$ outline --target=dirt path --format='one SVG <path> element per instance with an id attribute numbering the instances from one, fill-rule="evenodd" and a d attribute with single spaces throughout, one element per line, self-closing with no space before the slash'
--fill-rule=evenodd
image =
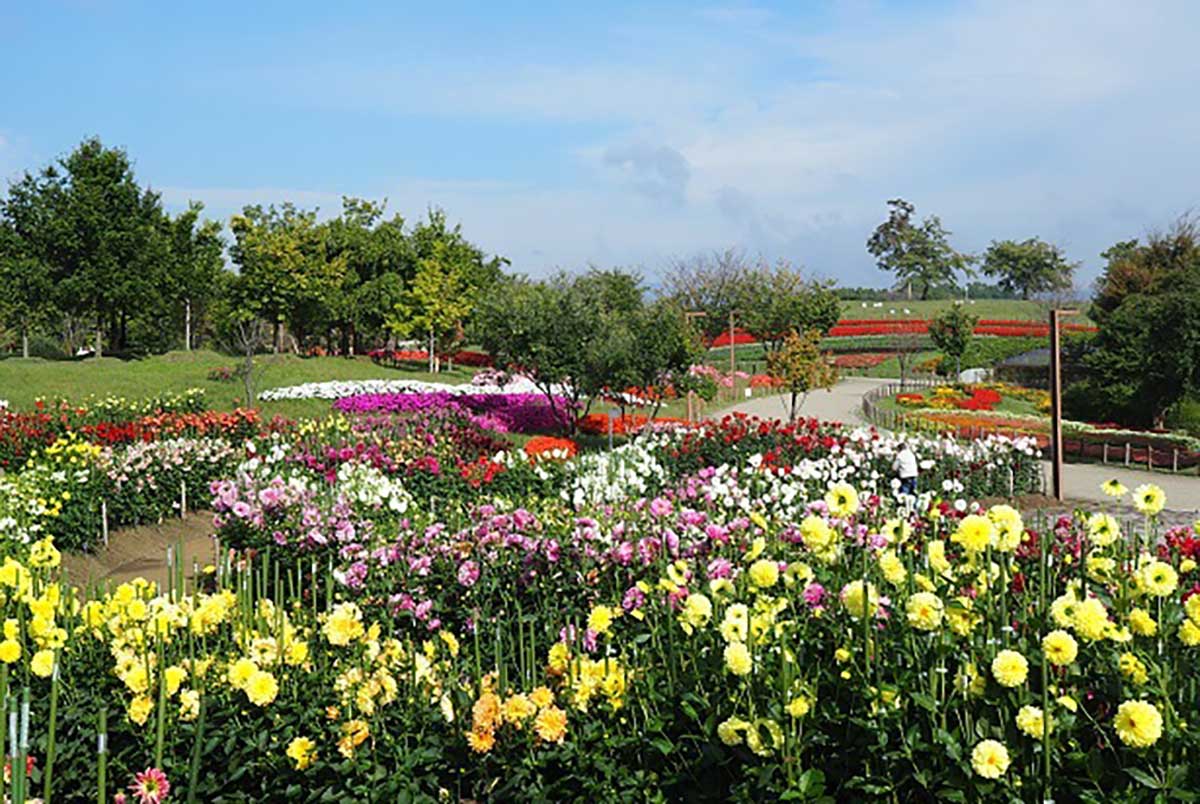
<path id="1" fill-rule="evenodd" d="M 92 554 L 63 554 L 63 565 L 68 577 L 73 584 L 86 588 L 89 584 L 110 581 L 116 585 L 140 576 L 164 585 L 167 577 L 167 547 L 182 547 L 185 571 L 190 576 L 193 561 L 201 567 L 214 561 L 212 514 L 205 512 L 194 512 L 182 519 L 165 519 L 161 524 L 152 524 L 118 530 L 110 534 L 109 545 Z"/>

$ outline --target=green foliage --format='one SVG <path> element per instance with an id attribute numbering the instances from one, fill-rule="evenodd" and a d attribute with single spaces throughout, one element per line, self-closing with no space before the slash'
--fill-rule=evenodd
<path id="1" fill-rule="evenodd" d="M 956 367 L 961 367 L 962 358 L 973 340 L 973 334 L 978 318 L 967 312 L 963 305 L 957 304 L 945 310 L 930 322 L 929 333 L 935 347 L 955 362 Z"/>
<path id="2" fill-rule="evenodd" d="M 932 288 L 954 284 L 956 272 L 967 272 L 974 258 L 954 250 L 948 242 L 949 234 L 937 216 L 929 216 L 918 226 L 913 221 L 914 205 L 902 199 L 888 200 L 889 218 L 878 226 L 867 241 L 867 250 L 876 258 L 878 267 L 883 270 L 893 272 L 902 285 L 917 285 L 921 291 L 920 299 L 928 299 Z"/>
<path id="3" fill-rule="evenodd" d="M 837 369 L 828 357 L 820 352 L 821 333 L 812 329 L 801 335 L 794 330 L 787 335 L 779 349 L 768 354 L 766 359 L 768 375 L 782 382 L 782 386 L 790 395 L 789 420 L 794 422 L 809 391 L 819 388 L 831 389 L 837 381 L 838 374 Z"/>
<path id="4" fill-rule="evenodd" d="M 461 338 L 462 322 L 473 307 L 476 290 L 470 284 L 469 267 L 456 261 L 456 255 L 444 241 L 434 245 L 431 255 L 421 259 L 411 285 L 394 307 L 395 315 L 387 321 L 389 328 L 401 336 L 427 333 L 433 342 L 433 353 L 444 354 Z M 432 354 L 431 363 L 437 368 Z"/>
<path id="5" fill-rule="evenodd" d="M 765 344 L 769 352 L 779 350 L 790 333 L 815 331 L 824 336 L 837 322 L 841 313 L 841 304 L 828 283 L 806 281 L 798 271 L 783 262 L 772 268 L 761 267 L 748 275 L 740 304 L 739 319 L 743 327 Z"/>
<path id="6" fill-rule="evenodd" d="M 1145 245 L 1118 244 L 1099 286 L 1094 308 L 1099 329 L 1082 361 L 1088 376 L 1071 394 L 1075 404 L 1085 405 L 1093 417 L 1138 426 L 1162 426 L 1167 411 L 1182 399 L 1200 390 L 1200 234 L 1194 221 L 1184 219 L 1168 232 L 1151 236 Z"/>
<path id="7" fill-rule="evenodd" d="M 1079 263 L 1070 263 L 1058 247 L 1036 238 L 1030 238 L 1019 242 L 1011 240 L 993 241 L 984 255 L 982 269 L 984 274 L 997 278 L 1002 289 L 1028 299 L 1034 294 L 1071 289 L 1072 285 L 1072 276 Z"/>

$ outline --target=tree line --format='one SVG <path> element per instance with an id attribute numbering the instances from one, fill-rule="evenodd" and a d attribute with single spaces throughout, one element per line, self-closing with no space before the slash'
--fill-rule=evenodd
<path id="1" fill-rule="evenodd" d="M 485 254 L 437 209 L 411 227 L 400 215 L 386 215 L 386 203 L 346 197 L 339 216 L 320 222 L 316 212 L 291 205 L 246 207 L 227 222 L 233 239 L 226 242 L 221 222 L 205 219 L 199 202 L 174 215 L 164 210 L 160 194 L 138 184 L 128 154 L 89 138 L 67 156 L 37 172 L 27 172 L 10 185 L 0 207 L 0 325 L 20 341 L 22 353 L 29 357 L 31 337 L 62 343 L 69 353 L 88 345 L 96 354 L 159 351 L 210 342 L 250 319 L 267 322 L 275 349 L 314 346 L 349 354 L 397 335 L 429 336 L 444 348 L 460 334 L 464 311 L 501 275 L 505 260 Z"/>

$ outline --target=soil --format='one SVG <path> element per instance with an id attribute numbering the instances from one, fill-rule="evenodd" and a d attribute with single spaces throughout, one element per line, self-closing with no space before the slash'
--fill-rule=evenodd
<path id="1" fill-rule="evenodd" d="M 70 582 L 85 589 L 93 583 L 123 583 L 139 576 L 165 586 L 167 578 L 167 549 L 172 546 L 183 551 L 185 573 L 191 576 L 193 561 L 201 567 L 214 561 L 212 514 L 207 512 L 192 512 L 182 519 L 168 518 L 159 523 L 121 529 L 111 533 L 108 545 L 88 554 L 63 554 L 63 567 Z"/>

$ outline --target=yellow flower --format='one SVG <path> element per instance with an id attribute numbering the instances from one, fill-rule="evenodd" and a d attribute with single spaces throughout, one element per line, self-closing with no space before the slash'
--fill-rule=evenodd
<path id="1" fill-rule="evenodd" d="M 1073 626 L 1078 634 L 1089 641 L 1096 641 L 1104 638 L 1108 633 L 1109 620 L 1107 610 L 1102 602 L 1097 598 L 1089 598 L 1074 606 Z"/>
<path id="2" fill-rule="evenodd" d="M 1134 507 L 1140 512 L 1147 516 L 1156 516 L 1164 508 L 1166 500 L 1165 494 L 1161 488 L 1154 484 L 1142 484 L 1135 489 L 1133 497 L 1134 501 Z"/>
<path id="3" fill-rule="evenodd" d="M 690 593 L 679 615 L 685 631 L 690 634 L 694 628 L 700 628 L 707 624 L 711 617 L 713 608 L 710 600 L 705 595 L 697 593 Z"/>
<path id="4" fill-rule="evenodd" d="M 979 776 L 988 779 L 997 779 L 1005 773 L 1011 762 L 1009 754 L 1005 746 L 996 740 L 987 739 L 982 741 L 975 746 L 972 752 L 971 759 L 972 767 Z"/>
<path id="5" fill-rule="evenodd" d="M 894 550 L 888 549 L 880 553 L 878 561 L 882 572 L 886 581 L 890 584 L 897 587 L 903 584 L 907 578 L 907 571 L 901 560 L 896 554 Z"/>
<path id="6" fill-rule="evenodd" d="M 0 644 L 0 662 L 7 664 L 12 664 L 19 660 L 22 653 L 21 644 L 13 639 L 4 639 Z"/>
<path id="7" fill-rule="evenodd" d="M 752 583 L 759 588 L 769 588 L 775 585 L 778 580 L 779 576 L 778 564 L 772 560 L 766 559 L 759 559 L 750 566 L 748 573 Z"/>
<path id="8" fill-rule="evenodd" d="M 553 673 L 561 675 L 566 670 L 570 660 L 570 648 L 565 642 L 559 641 L 550 648 L 548 656 L 548 662 L 549 668 Z"/>
<path id="9" fill-rule="evenodd" d="M 815 515 L 808 515 L 800 522 L 800 529 L 801 537 L 806 547 L 816 558 L 825 563 L 831 563 L 837 558 L 837 545 L 838 539 L 837 532 L 829 526 L 825 520 Z"/>
<path id="10" fill-rule="evenodd" d="M 164 671 L 165 677 L 166 694 L 171 697 L 177 692 L 182 683 L 187 678 L 187 672 L 184 668 L 177 666 L 170 666 Z"/>
<path id="11" fill-rule="evenodd" d="M 484 691 L 473 705 L 472 712 L 473 723 L 476 730 L 486 729 L 490 730 L 499 724 L 501 717 L 501 702 L 498 696 L 490 691 Z"/>
<path id="12" fill-rule="evenodd" d="M 561 743 L 565 736 L 567 724 L 567 717 L 565 712 L 556 706 L 552 705 L 540 710 L 534 721 L 534 729 L 539 738 L 546 742 Z"/>
<path id="13" fill-rule="evenodd" d="M 903 518 L 893 518 L 886 521 L 880 530 L 880 533 L 885 536 L 890 544 L 903 543 L 907 541 L 911 535 L 911 528 L 907 520 Z"/>
<path id="14" fill-rule="evenodd" d="M 353 758 L 356 748 L 369 737 L 369 727 L 367 723 L 359 718 L 342 724 L 341 729 L 343 736 L 338 742 L 338 751 L 347 759 Z"/>
<path id="15" fill-rule="evenodd" d="M 1006 687 L 1017 687 L 1025 682 L 1028 674 L 1028 663 L 1024 656 L 1018 652 L 1006 649 L 998 652 L 991 665 L 992 674 L 998 683 Z"/>
<path id="16" fill-rule="evenodd" d="M 1200 644 L 1200 628 L 1191 618 L 1183 621 L 1178 633 L 1179 638 L 1184 645 L 1188 647 L 1194 647 Z"/>
<path id="17" fill-rule="evenodd" d="M 554 694 L 551 690 L 544 686 L 539 686 L 532 691 L 529 695 L 529 700 L 539 709 L 545 708 L 554 703 Z"/>
<path id="18" fill-rule="evenodd" d="M 1145 684 L 1149 677 L 1147 668 L 1144 663 L 1134 654 L 1127 652 L 1122 654 L 1119 658 L 1118 664 L 1121 674 L 1135 684 Z"/>
<path id="19" fill-rule="evenodd" d="M 279 685 L 273 674 L 263 671 L 256 671 L 247 679 L 244 689 L 251 702 L 260 707 L 265 707 L 274 701 L 278 693 Z"/>
<path id="20" fill-rule="evenodd" d="M 945 543 L 941 540 L 933 540 L 928 543 L 927 550 L 928 558 L 930 567 L 939 575 L 948 575 L 951 570 L 951 565 L 945 554 Z"/>
<path id="21" fill-rule="evenodd" d="M 145 724 L 154 706 L 154 701 L 147 695 L 141 694 L 134 697 L 131 701 L 128 707 L 127 712 L 130 721 L 140 726 Z"/>
<path id="22" fill-rule="evenodd" d="M 1040 740 L 1046 732 L 1053 730 L 1053 718 L 1047 720 L 1041 708 L 1029 705 L 1025 705 L 1020 708 L 1016 717 L 1016 725 L 1024 734 Z"/>
<path id="23" fill-rule="evenodd" d="M 808 714 L 811 709 L 811 701 L 807 696 L 801 695 L 794 698 L 788 703 L 787 708 L 788 714 L 794 718 L 801 718 Z"/>
<path id="24" fill-rule="evenodd" d="M 1056 666 L 1065 666 L 1070 664 L 1076 659 L 1078 652 L 1078 644 L 1072 635 L 1064 630 L 1053 630 L 1042 639 L 1042 649 L 1049 663 Z"/>
<path id="25" fill-rule="evenodd" d="M 323 626 L 322 630 L 330 644 L 337 646 L 343 646 L 347 645 L 363 636 L 365 631 L 361 621 L 361 611 L 356 604 L 348 602 L 337 605 L 331 613 Z"/>
<path id="26" fill-rule="evenodd" d="M 1185 612 L 1190 620 L 1195 624 L 1200 625 L 1200 594 L 1193 594 L 1189 596 L 1184 605 Z"/>
<path id="27" fill-rule="evenodd" d="M 718 724 L 717 730 L 718 736 L 725 745 L 730 746 L 735 746 L 741 744 L 742 740 L 742 732 L 746 731 L 751 725 L 749 722 L 735 716 Z"/>
<path id="28" fill-rule="evenodd" d="M 592 609 L 589 615 L 587 623 L 589 629 L 599 634 L 606 634 L 610 628 L 614 618 L 614 612 L 612 608 L 604 605 L 596 605 Z"/>
<path id="29" fill-rule="evenodd" d="M 910 625 L 917 630 L 930 631 L 939 627 L 942 623 L 944 606 L 942 601 L 937 595 L 927 592 L 918 592 L 909 597 L 906 606 L 907 619 Z"/>
<path id="30" fill-rule="evenodd" d="M 968 662 L 961 666 L 955 678 L 955 686 L 958 691 L 975 697 L 982 697 L 986 691 L 986 681 L 980 674 L 976 665 L 972 662 Z"/>
<path id="31" fill-rule="evenodd" d="M 864 581 L 856 580 L 845 585 L 841 591 L 840 596 L 843 605 L 850 614 L 857 619 L 873 616 L 878 608 L 878 594 L 874 584 L 867 583 L 864 588 Z"/>
<path id="32" fill-rule="evenodd" d="M 474 729 L 466 733 L 467 742 L 472 751 L 476 753 L 483 754 L 487 753 L 495 746 L 495 741 L 494 730 L 490 729 Z"/>
<path id="33" fill-rule="evenodd" d="M 993 523 L 995 527 L 995 540 L 994 545 L 1000 552 L 1011 552 L 1019 546 L 1024 532 L 1024 525 L 1020 513 L 1010 506 L 1002 504 L 993 506 L 988 510 L 988 517 Z"/>
<path id="34" fill-rule="evenodd" d="M 1127 493 L 1128 489 L 1115 478 L 1113 478 L 1101 484 L 1101 489 L 1106 495 L 1114 497 L 1121 497 Z"/>
<path id="35" fill-rule="evenodd" d="M 749 630 L 749 610 L 745 604 L 736 603 L 731 605 L 726 609 L 722 623 L 719 630 L 726 642 L 743 642 L 748 638 Z"/>
<path id="36" fill-rule="evenodd" d="M 1142 700 L 1124 702 L 1119 706 L 1115 721 L 1115 726 L 1118 736 L 1123 743 L 1134 748 L 1144 748 L 1153 745 L 1162 735 L 1162 716 L 1154 705 Z"/>
<path id="37" fill-rule="evenodd" d="M 258 671 L 257 665 L 250 659 L 243 657 L 234 662 L 229 668 L 227 674 L 227 679 L 232 687 L 240 690 L 244 688 L 247 682 L 254 673 Z"/>
<path id="38" fill-rule="evenodd" d="M 306 737 L 296 737 L 289 744 L 286 750 L 286 756 L 294 761 L 296 770 L 303 770 L 309 767 L 317 756 L 316 744 L 312 740 Z"/>
<path id="39" fill-rule="evenodd" d="M 42 678 L 47 678 L 53 673 L 55 664 L 55 657 L 53 651 L 43 649 L 36 652 L 33 656 L 30 662 L 30 670 L 36 675 Z"/>
<path id="40" fill-rule="evenodd" d="M 446 645 L 452 657 L 457 657 L 460 650 L 460 643 L 454 634 L 444 629 L 439 632 L 439 636 Z"/>
<path id="41" fill-rule="evenodd" d="M 856 491 L 853 486 L 843 482 L 832 485 L 826 494 L 824 500 L 831 515 L 838 518 L 845 518 L 851 516 L 859 510 L 859 499 Z"/>
<path id="42" fill-rule="evenodd" d="M 1109 514 L 1100 512 L 1090 515 L 1086 522 L 1089 538 L 1096 546 L 1106 546 L 1115 542 L 1120 535 L 1120 526 L 1116 519 Z"/>
<path id="43" fill-rule="evenodd" d="M 1139 570 L 1142 586 L 1148 593 L 1158 597 L 1166 597 L 1174 592 L 1178 584 L 1178 576 L 1175 570 L 1170 564 L 1155 559 L 1145 563 Z"/>
<path id="44" fill-rule="evenodd" d="M 1060 706 L 1071 712 L 1076 712 L 1078 708 L 1077 702 L 1070 696 L 1065 695 L 1057 698 L 1056 701 Z"/>
<path id="45" fill-rule="evenodd" d="M 200 695 L 198 691 L 190 689 L 180 692 L 179 717 L 180 721 L 189 722 L 194 720 L 198 717 L 200 704 Z"/>
<path id="46" fill-rule="evenodd" d="M 750 673 L 753 667 L 753 661 L 748 649 L 744 643 L 738 642 L 730 642 L 723 651 L 726 670 L 738 676 L 744 676 Z"/>
<path id="47" fill-rule="evenodd" d="M 945 609 L 946 616 L 952 631 L 959 636 L 968 636 L 972 633 L 974 628 L 983 618 L 973 610 L 974 603 L 970 597 L 958 596 Z"/>
<path id="48" fill-rule="evenodd" d="M 845 648 L 838 648 L 835 652 L 835 660 L 839 663 L 846 663 L 851 657 L 850 651 Z"/>
<path id="49" fill-rule="evenodd" d="M 1158 625 L 1149 612 L 1141 608 L 1133 608 L 1130 612 L 1128 616 L 1130 627 L 1134 634 L 1141 636 L 1153 636 L 1157 633 Z"/>
<path id="50" fill-rule="evenodd" d="M 955 532 L 951 537 L 951 541 L 960 545 L 970 553 L 980 554 L 993 542 L 995 531 L 992 521 L 985 516 L 977 515 L 968 515 L 961 520 Z"/>

